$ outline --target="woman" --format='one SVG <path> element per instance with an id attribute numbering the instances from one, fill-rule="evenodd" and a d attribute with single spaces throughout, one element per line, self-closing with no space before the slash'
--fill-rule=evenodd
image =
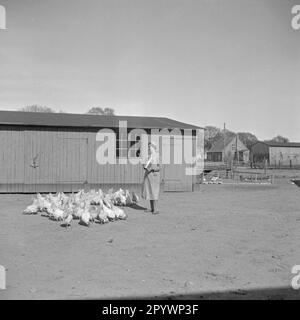
<path id="1" fill-rule="evenodd" d="M 145 210 L 145 212 L 152 212 L 152 214 L 157 214 L 159 213 L 157 209 L 157 203 L 159 195 L 160 181 L 160 175 L 159 156 L 156 145 L 153 143 L 148 143 L 148 160 L 144 168 L 145 172 L 143 181 L 142 190 L 142 197 L 146 200 L 150 200 L 150 209 Z"/>

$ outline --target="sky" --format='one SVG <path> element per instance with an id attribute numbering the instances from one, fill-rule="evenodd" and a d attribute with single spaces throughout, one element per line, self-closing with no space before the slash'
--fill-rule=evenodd
<path id="1" fill-rule="evenodd" d="M 37 104 L 72 113 L 84 113 L 91 107 L 113 107 L 117 115 L 162 116 L 200 126 L 212 125 L 222 128 L 224 123 L 229 130 L 254 133 L 260 139 L 269 139 L 279 134 L 287 137 L 292 141 L 300 141 L 300 31 L 291 28 L 292 15 L 291 10 L 300 0 L 63 0 L 0 0 L 6 11 L 7 30 L 0 30 L 0 110 L 16 110 L 27 105 Z"/>

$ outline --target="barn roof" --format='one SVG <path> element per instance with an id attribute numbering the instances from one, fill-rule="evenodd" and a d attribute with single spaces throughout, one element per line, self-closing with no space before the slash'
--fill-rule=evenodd
<path id="1" fill-rule="evenodd" d="M 144 128 L 148 129 L 157 128 L 161 129 L 166 128 L 171 129 L 175 128 L 184 129 L 204 129 L 200 127 L 163 117 L 152 117 L 130 116 L 91 115 L 83 114 L 57 113 L 46 113 L 32 112 L 10 111 L 0 111 L 0 124 L 10 125 L 43 126 L 66 127 L 91 127 L 114 128 L 119 127 L 119 121 L 127 121 L 127 128 Z"/>
<path id="2" fill-rule="evenodd" d="M 224 145 L 226 146 L 232 141 L 233 137 L 225 137 L 225 143 L 224 144 L 224 139 L 222 138 L 221 138 L 215 142 L 212 146 L 208 151 L 209 152 L 222 152 L 224 148 Z"/>
<path id="3" fill-rule="evenodd" d="M 231 143 L 234 138 L 235 141 L 236 137 L 237 136 L 232 136 L 230 137 L 226 136 L 225 139 L 225 143 L 223 137 L 216 141 L 212 146 L 207 152 L 223 152 L 224 146 L 225 144 L 225 148 L 229 143 Z M 239 139 L 240 142 L 239 143 L 245 148 L 239 148 L 240 151 L 245 150 L 247 150 L 247 147 L 243 144 L 241 140 Z"/>
<path id="4" fill-rule="evenodd" d="M 300 147 L 300 143 L 298 142 L 289 142 L 285 143 L 281 142 L 273 142 L 261 141 L 257 141 L 257 142 L 252 145 L 254 145 L 258 143 L 263 143 L 271 147 Z"/>

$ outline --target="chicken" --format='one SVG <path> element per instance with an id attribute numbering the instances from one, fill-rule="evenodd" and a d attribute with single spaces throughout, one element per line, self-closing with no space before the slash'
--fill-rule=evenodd
<path id="1" fill-rule="evenodd" d="M 84 190 L 80 190 L 76 193 L 69 195 L 67 195 L 62 192 L 54 194 L 49 193 L 48 195 L 42 196 L 39 192 L 33 200 L 32 204 L 27 207 L 23 212 L 25 214 L 36 214 L 39 212 L 43 212 L 51 219 L 58 221 L 62 221 L 65 226 L 69 227 L 73 219 L 80 219 L 79 223 L 88 226 L 97 219 L 102 223 L 106 223 L 110 221 L 114 221 L 120 219 L 126 219 L 127 215 L 124 210 L 115 205 L 129 205 L 139 200 L 138 199 L 137 195 L 127 190 L 120 189 L 114 193 L 112 188 L 105 195 L 101 189 L 97 190 L 91 190 L 88 192 L 84 192 Z"/>
<path id="2" fill-rule="evenodd" d="M 133 202 L 129 191 L 127 189 L 125 192 L 126 202 L 126 206 L 131 206 Z"/>
<path id="3" fill-rule="evenodd" d="M 103 195 L 102 190 L 100 194 L 100 192 L 95 192 L 92 196 L 90 200 L 90 203 L 93 205 L 99 205 L 102 199 L 103 199 Z"/>
<path id="4" fill-rule="evenodd" d="M 31 205 L 27 206 L 27 207 L 23 212 L 23 214 L 37 214 L 40 210 L 40 204 L 38 198 L 32 198 L 33 201 Z"/>
<path id="5" fill-rule="evenodd" d="M 64 219 L 64 212 L 63 210 L 59 208 L 54 205 L 52 205 L 52 209 L 51 207 L 49 214 L 51 219 L 58 221 L 63 221 Z"/>
<path id="6" fill-rule="evenodd" d="M 40 212 L 41 211 L 42 211 L 44 207 L 44 204 L 45 200 L 41 194 L 39 192 L 37 195 L 37 204 Z"/>
<path id="7" fill-rule="evenodd" d="M 88 200 L 85 203 L 84 209 L 81 215 L 80 220 L 80 224 L 87 226 L 91 225 L 90 224 L 91 216 L 89 210 L 88 211 L 90 204 Z"/>
<path id="8" fill-rule="evenodd" d="M 132 192 L 132 202 L 134 203 L 138 203 L 139 201 L 139 199 L 138 195 L 134 192 Z"/>
<path id="9" fill-rule="evenodd" d="M 51 204 L 47 197 L 43 197 L 39 192 L 37 195 L 37 202 L 38 210 L 44 214 L 48 215 L 51 208 Z"/>
<path id="10" fill-rule="evenodd" d="M 73 210 L 73 214 L 72 214 L 74 219 L 80 219 L 82 215 L 82 214 L 84 211 L 84 203 L 80 203 L 79 206 L 76 206 L 75 204 L 75 208 Z"/>
<path id="11" fill-rule="evenodd" d="M 100 222 L 101 223 L 108 223 L 109 221 L 108 216 L 107 218 L 107 213 L 102 209 L 104 208 L 100 208 L 98 214 L 97 218 Z"/>
<path id="12" fill-rule="evenodd" d="M 69 197 L 63 193 L 61 193 L 60 196 L 61 205 L 64 206 L 68 204 L 69 202 Z"/>
<path id="13" fill-rule="evenodd" d="M 39 210 L 37 205 L 35 204 L 34 204 L 27 206 L 27 207 L 23 212 L 23 214 L 37 214 Z"/>
<path id="14" fill-rule="evenodd" d="M 126 198 L 124 190 L 120 189 L 114 193 L 113 196 L 113 201 L 115 205 L 125 206 L 126 204 Z"/>
<path id="15" fill-rule="evenodd" d="M 124 220 L 127 219 L 127 215 L 123 209 L 115 206 L 113 206 L 112 210 L 114 214 L 116 219 Z"/>
<path id="16" fill-rule="evenodd" d="M 72 203 L 68 201 L 63 207 L 62 209 L 64 212 L 64 219 L 66 219 L 69 215 L 73 215 L 73 211 L 74 211 L 73 205 Z"/>
<path id="17" fill-rule="evenodd" d="M 79 190 L 79 192 L 75 194 L 74 199 L 74 203 L 79 204 L 81 201 L 84 195 L 84 190 Z"/>
<path id="18" fill-rule="evenodd" d="M 109 221 L 114 221 L 116 217 L 114 213 L 111 208 L 107 207 L 104 203 L 102 206 L 102 209 L 104 213 L 107 217 Z"/>
<path id="19" fill-rule="evenodd" d="M 85 209 L 82 214 L 80 218 L 80 224 L 87 226 L 91 225 L 90 224 L 90 219 L 91 217 L 89 211 L 86 209 Z"/>
<path id="20" fill-rule="evenodd" d="M 110 197 L 106 195 L 103 200 L 102 203 L 107 207 L 108 207 L 110 210 L 113 204 L 112 201 Z"/>
<path id="21" fill-rule="evenodd" d="M 103 192 L 102 189 L 99 189 L 98 192 L 98 194 L 103 200 L 104 194 Z"/>
<path id="22" fill-rule="evenodd" d="M 95 220 L 98 216 L 98 207 L 94 205 L 90 205 L 88 210 L 90 214 L 90 221 L 92 222 L 96 221 Z"/>
<path id="23" fill-rule="evenodd" d="M 50 193 L 48 197 L 49 202 L 56 207 L 60 207 L 61 205 L 61 199 L 60 201 L 59 195 L 54 196 Z"/>
<path id="24" fill-rule="evenodd" d="M 50 202 L 46 200 L 45 202 L 44 200 L 44 206 L 42 210 L 43 211 L 49 214 L 52 206 L 51 202 Z"/>
<path id="25" fill-rule="evenodd" d="M 71 221 L 72 223 L 73 218 L 72 214 L 69 214 L 64 220 L 64 222 L 63 220 L 65 227 L 66 225 L 66 229 L 68 226 L 71 226 Z"/>

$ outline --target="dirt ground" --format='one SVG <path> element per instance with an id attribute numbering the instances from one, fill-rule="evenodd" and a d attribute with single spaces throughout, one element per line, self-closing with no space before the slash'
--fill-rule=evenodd
<path id="1" fill-rule="evenodd" d="M 199 191 L 192 193 L 165 193 L 160 196 L 160 215 L 145 214 L 142 210 L 126 208 L 129 218 L 125 221 L 118 221 L 103 225 L 95 223 L 88 228 L 78 225 L 77 221 L 73 221 L 72 227 L 68 230 L 40 215 L 30 216 L 22 214 L 22 210 L 31 202 L 31 195 L 0 195 L 0 264 L 7 268 L 7 290 L 0 290 L 0 299 L 87 299 L 124 298 L 217 299 L 222 298 L 243 299 L 254 298 L 271 299 L 300 298 L 300 291 L 291 289 L 292 267 L 300 262 L 300 189 L 290 183 L 288 179 L 280 179 L 273 185 L 202 185 Z"/>

